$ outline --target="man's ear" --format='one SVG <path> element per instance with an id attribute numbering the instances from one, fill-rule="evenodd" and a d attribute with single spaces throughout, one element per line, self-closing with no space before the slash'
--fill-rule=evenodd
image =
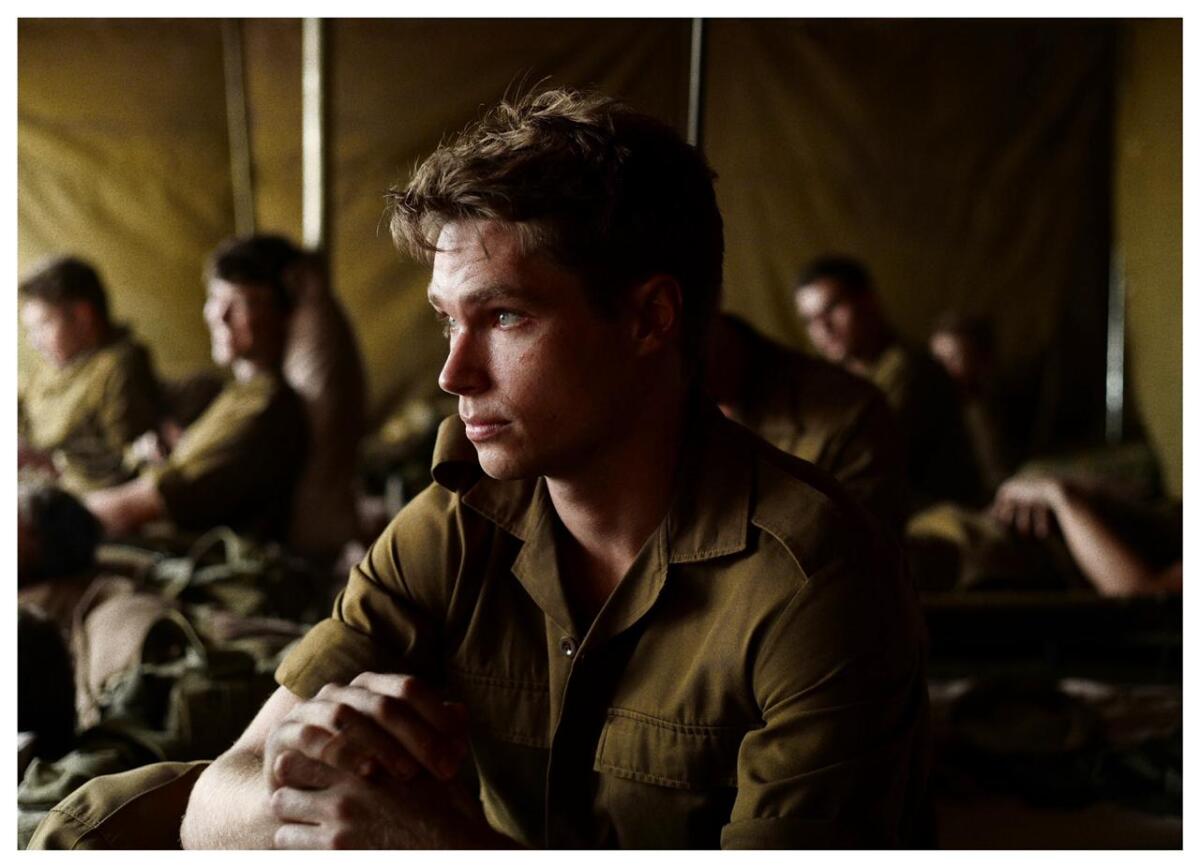
<path id="1" fill-rule="evenodd" d="M 677 278 L 666 274 L 655 274 L 634 287 L 630 296 L 631 308 L 633 313 L 634 339 L 646 351 L 655 351 L 677 334 L 681 325 L 682 313 L 682 291 Z"/>

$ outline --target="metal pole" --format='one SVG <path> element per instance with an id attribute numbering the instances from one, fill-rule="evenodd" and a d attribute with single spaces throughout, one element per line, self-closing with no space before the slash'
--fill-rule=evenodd
<path id="1" fill-rule="evenodd" d="M 704 61 L 704 18 L 692 18 L 689 88 L 688 118 L 687 137 L 688 143 L 698 148 L 702 148 L 703 97 Z"/>
<path id="2" fill-rule="evenodd" d="M 1106 443 L 1117 444 L 1122 441 L 1124 434 L 1125 392 L 1126 286 L 1123 259 L 1119 249 L 1114 249 L 1111 260 L 1108 299 L 1106 380 L 1106 421 L 1105 425 Z"/>
<path id="3" fill-rule="evenodd" d="M 302 155 L 303 200 L 302 204 L 303 242 L 309 249 L 323 249 L 326 245 L 326 202 L 324 100 L 325 56 L 323 21 L 318 18 L 303 19 L 302 39 L 303 68 L 302 77 L 303 124 L 302 129 Z"/>
<path id="4" fill-rule="evenodd" d="M 237 19 L 227 19 L 222 22 L 222 32 L 225 85 L 235 232 L 241 236 L 254 234 L 256 224 L 253 171 L 247 103 L 245 88 L 242 25 Z"/>

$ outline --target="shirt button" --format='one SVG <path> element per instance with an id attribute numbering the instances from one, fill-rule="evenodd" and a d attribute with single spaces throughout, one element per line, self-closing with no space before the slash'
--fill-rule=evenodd
<path id="1" fill-rule="evenodd" d="M 574 657 L 577 650 L 577 645 L 574 639 L 569 636 L 563 636 L 559 642 L 559 649 L 564 656 L 569 658 Z"/>

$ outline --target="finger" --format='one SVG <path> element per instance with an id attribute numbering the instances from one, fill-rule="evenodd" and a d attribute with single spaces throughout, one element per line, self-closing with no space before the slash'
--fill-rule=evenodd
<path id="1" fill-rule="evenodd" d="M 285 823 L 276 830 L 273 841 L 274 848 L 279 849 L 304 850 L 322 850 L 334 848 L 330 842 L 329 830 L 321 826 L 295 823 Z"/>
<path id="2" fill-rule="evenodd" d="M 276 819 L 285 822 L 295 822 L 311 824 L 317 824 L 330 818 L 330 799 L 327 795 L 327 790 L 307 790 L 284 786 L 278 789 L 271 795 L 270 808 Z"/>
<path id="3" fill-rule="evenodd" d="M 330 691 L 331 696 L 350 705 L 377 725 L 400 745 L 408 756 L 439 778 L 446 779 L 453 777 L 466 753 L 466 740 L 464 736 L 445 733 L 430 725 L 405 699 L 356 686 Z"/>
<path id="4" fill-rule="evenodd" d="M 336 781 L 340 772 L 325 763 L 313 760 L 296 751 L 288 750 L 278 754 L 273 770 L 276 782 L 280 786 L 302 789 L 321 789 L 329 787 Z"/>
<path id="5" fill-rule="evenodd" d="M 444 701 L 439 694 L 421 679 L 408 675 L 365 672 L 359 675 L 351 682 L 351 686 L 360 686 L 374 692 L 404 701 L 426 722 L 435 729 L 448 734 L 466 735 L 466 708 L 462 703 Z"/>
<path id="6" fill-rule="evenodd" d="M 1034 511 L 1034 531 L 1036 536 L 1043 539 L 1047 537 L 1050 529 L 1049 510 L 1043 505 L 1039 504 Z"/>
<path id="7" fill-rule="evenodd" d="M 1023 535 L 1028 535 L 1030 527 L 1030 509 L 1026 506 L 1022 505 L 1021 507 L 1015 510 L 1015 522 L 1018 532 Z"/>
<path id="8" fill-rule="evenodd" d="M 354 706 L 367 704 L 370 693 L 365 690 L 329 685 L 321 689 L 316 698 L 296 707 L 289 716 L 289 720 L 309 727 L 295 733 L 289 731 L 282 733 L 280 737 L 291 736 L 297 740 L 279 740 L 278 747 L 297 749 L 309 757 L 351 773 L 364 773 L 367 762 L 371 761 L 401 779 L 408 779 L 419 770 L 418 764 L 403 745 Z"/>

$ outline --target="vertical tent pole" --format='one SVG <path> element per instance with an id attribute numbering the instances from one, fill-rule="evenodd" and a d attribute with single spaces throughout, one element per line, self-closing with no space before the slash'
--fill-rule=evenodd
<path id="1" fill-rule="evenodd" d="M 256 226 L 253 171 L 245 83 L 242 23 L 234 18 L 222 21 L 222 36 L 226 101 L 235 232 L 239 235 L 253 234 Z"/>
<path id="2" fill-rule="evenodd" d="M 302 79 L 303 122 L 302 126 L 303 170 L 302 232 L 304 245 L 311 249 L 324 249 L 327 241 L 324 100 L 325 54 L 323 23 L 321 18 L 304 18 L 303 22 L 302 39 L 303 70 Z"/>
<path id="3" fill-rule="evenodd" d="M 1119 444 L 1124 435 L 1125 390 L 1126 287 L 1123 260 L 1119 249 L 1114 249 L 1111 260 L 1108 299 L 1106 378 L 1105 398 L 1106 402 L 1105 433 L 1106 443 Z"/>
<path id="4" fill-rule="evenodd" d="M 688 143 L 702 150 L 703 93 L 704 65 L 704 18 L 692 18 L 687 135 Z"/>

